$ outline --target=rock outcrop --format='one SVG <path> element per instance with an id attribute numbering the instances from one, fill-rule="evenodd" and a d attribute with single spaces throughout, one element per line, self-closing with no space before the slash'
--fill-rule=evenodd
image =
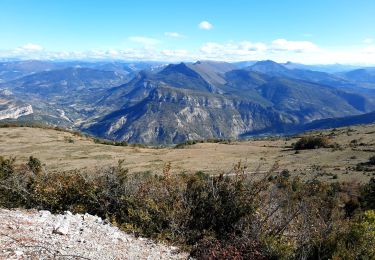
<path id="1" fill-rule="evenodd" d="M 4 110 L 0 110 L 0 120 L 7 119 L 16 119 L 22 116 L 28 115 L 33 113 L 33 109 L 31 105 L 26 105 L 24 106 L 18 106 L 9 108 Z"/>

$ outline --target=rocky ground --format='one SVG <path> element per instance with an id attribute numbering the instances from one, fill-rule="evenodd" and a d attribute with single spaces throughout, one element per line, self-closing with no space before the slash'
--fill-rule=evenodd
<path id="1" fill-rule="evenodd" d="M 178 248 L 155 243 L 150 240 L 142 238 L 136 238 L 135 236 L 125 233 L 98 217 L 87 214 L 83 215 L 79 214 L 74 215 L 66 211 L 64 215 L 54 215 L 47 211 L 25 210 L 12 210 L 0 209 L 0 259 L 104 259 L 187 259 L 189 254 L 178 252 Z"/>

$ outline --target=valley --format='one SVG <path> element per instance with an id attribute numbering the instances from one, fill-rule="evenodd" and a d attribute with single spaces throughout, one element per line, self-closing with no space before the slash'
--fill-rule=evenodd
<path id="1" fill-rule="evenodd" d="M 153 145 L 167 145 L 176 144 L 189 140 L 202 140 L 211 138 L 240 139 L 261 134 L 288 134 L 301 132 L 307 129 L 326 128 L 321 120 L 342 119 L 350 125 L 350 117 L 369 114 L 375 110 L 375 90 L 371 87 L 373 68 L 364 68 L 351 71 L 330 73 L 325 71 L 317 71 L 318 68 L 289 63 L 283 64 L 267 60 L 250 63 L 233 63 L 209 61 L 199 61 L 192 63 L 165 64 L 148 62 L 128 63 L 115 62 L 111 63 L 99 62 L 15 62 L 3 63 L 0 67 L 2 78 L 0 85 L 1 94 L 4 100 L 12 101 L 22 107 L 32 106 L 33 113 L 27 113 L 14 120 L 24 122 L 35 122 L 82 131 L 98 137 L 112 140 Z M 8 70 L 17 68 L 18 74 L 9 74 Z"/>
<path id="2" fill-rule="evenodd" d="M 0 259 L 65 259 L 110 260 L 119 259 L 178 260 L 294 260 L 366 260 L 375 259 L 375 31 L 375 1 L 316 0 L 312 1 L 279 0 L 261 1 L 114 1 L 82 1 L 0 0 L 0 237 Z"/>

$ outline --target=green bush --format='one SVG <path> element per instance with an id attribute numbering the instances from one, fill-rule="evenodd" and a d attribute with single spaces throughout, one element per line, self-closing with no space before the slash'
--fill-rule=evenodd
<path id="1" fill-rule="evenodd" d="M 188 146 L 193 145 L 199 143 L 213 143 L 226 144 L 230 144 L 231 142 L 231 140 L 225 139 L 207 139 L 205 140 L 188 140 L 184 142 L 178 144 L 173 148 L 178 149 L 182 149 L 187 147 Z"/>
<path id="2" fill-rule="evenodd" d="M 42 164 L 40 160 L 32 156 L 30 156 L 27 165 L 33 173 L 40 173 L 42 170 Z"/>
<path id="3" fill-rule="evenodd" d="M 373 207 L 374 181 L 362 188 L 361 207 L 357 206 L 347 214 L 348 197 L 359 193 L 354 186 L 349 189 L 339 183 L 327 184 L 316 180 L 304 182 L 297 177 L 293 178 L 286 171 L 276 178 L 269 178 L 276 173 L 272 170 L 262 178 L 254 180 L 244 173 L 245 168 L 237 164 L 232 175 L 209 176 L 201 172 L 190 175 L 171 175 L 170 163 L 166 165 L 162 175 L 154 175 L 148 172 L 141 174 L 130 174 L 121 161 L 116 167 L 104 168 L 97 172 L 88 174 L 76 171 L 64 172 L 46 172 L 38 159 L 31 157 L 26 165 L 16 165 L 14 159 L 6 159 L 0 156 L 0 206 L 9 208 L 16 207 L 47 209 L 53 212 L 61 212 L 67 210 L 80 213 L 88 212 L 109 220 L 123 230 L 180 245 L 187 250 L 197 259 L 365 259 L 371 259 L 373 252 L 373 211 L 361 212 L 360 207 L 369 209 Z"/>
<path id="4" fill-rule="evenodd" d="M 108 140 L 96 138 L 94 138 L 93 141 L 98 144 L 108 145 L 117 146 L 128 146 L 128 143 L 126 141 L 122 141 L 120 142 Z"/>
<path id="5" fill-rule="evenodd" d="M 74 143 L 74 139 L 73 138 L 69 136 L 65 136 L 64 138 L 65 142 L 70 143 Z"/>
<path id="6" fill-rule="evenodd" d="M 371 156 L 369 159 L 369 164 L 371 165 L 375 165 L 375 156 Z"/>
<path id="7" fill-rule="evenodd" d="M 294 149 L 297 150 L 314 149 L 321 148 L 325 148 L 329 147 L 329 141 L 326 137 L 314 136 L 309 136 L 307 137 L 303 137 L 297 141 L 294 145 Z"/>
<path id="8" fill-rule="evenodd" d="M 0 179 L 5 179 L 9 177 L 14 173 L 15 169 L 15 158 L 12 157 L 7 159 L 1 156 L 0 157 Z"/>
<path id="9" fill-rule="evenodd" d="M 375 210 L 375 178 L 371 178 L 368 184 L 365 185 L 362 189 L 360 198 L 362 207 L 366 209 L 370 209 Z"/>

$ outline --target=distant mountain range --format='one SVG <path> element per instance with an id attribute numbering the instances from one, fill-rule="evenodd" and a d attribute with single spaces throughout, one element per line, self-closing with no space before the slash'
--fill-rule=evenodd
<path id="1" fill-rule="evenodd" d="M 375 68 L 361 68 L 337 65 L 318 71 L 319 66 L 314 66 L 290 63 L 281 64 L 271 61 L 231 63 L 208 61 L 200 61 L 193 63 L 166 64 L 150 62 L 131 63 L 127 62 L 72 62 L 14 61 L 0 63 L 0 91 L 8 91 L 14 100 L 32 106 L 34 112 L 16 120 L 36 121 L 79 129 L 99 137 L 121 141 L 161 144 L 177 143 L 193 139 L 222 138 L 240 138 L 259 133 L 289 133 L 333 125 L 332 120 L 343 122 L 361 122 L 362 114 L 366 122 L 374 116 L 375 106 Z"/>

